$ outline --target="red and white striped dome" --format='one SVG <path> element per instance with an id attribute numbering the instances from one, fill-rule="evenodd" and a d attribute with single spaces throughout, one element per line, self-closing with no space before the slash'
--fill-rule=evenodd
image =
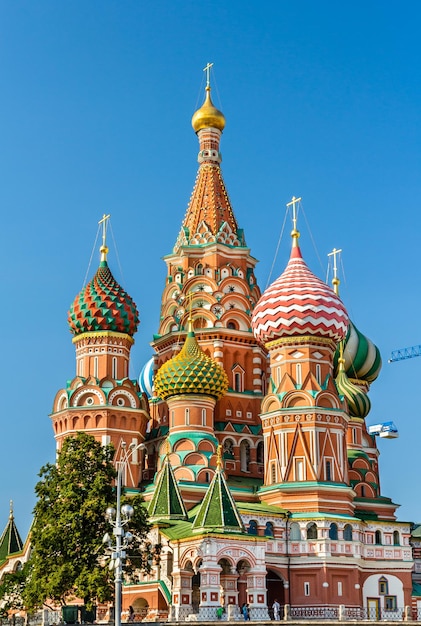
<path id="1" fill-rule="evenodd" d="M 332 289 L 312 273 L 301 256 L 300 248 L 296 245 L 292 249 L 291 256 L 286 268 L 279 278 L 272 283 L 261 296 L 253 311 L 252 326 L 255 337 L 263 344 L 287 336 L 297 336 L 308 335 L 328 338 L 338 342 L 345 337 L 348 326 L 348 315 L 342 302 Z"/>

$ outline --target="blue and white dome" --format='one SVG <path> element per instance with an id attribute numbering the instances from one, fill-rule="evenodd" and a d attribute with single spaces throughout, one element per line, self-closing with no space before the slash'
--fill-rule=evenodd
<path id="1" fill-rule="evenodd" d="M 148 398 L 151 398 L 153 394 L 154 365 L 154 357 L 151 357 L 146 363 L 142 369 L 139 376 L 139 385 L 142 392 L 146 394 Z"/>

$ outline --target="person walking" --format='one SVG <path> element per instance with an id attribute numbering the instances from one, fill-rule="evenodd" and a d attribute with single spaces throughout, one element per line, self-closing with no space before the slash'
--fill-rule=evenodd
<path id="1" fill-rule="evenodd" d="M 243 603 L 242 608 L 241 606 L 241 611 L 243 615 L 245 621 L 249 621 L 250 619 L 249 611 L 247 603 Z"/>
<path id="2" fill-rule="evenodd" d="M 274 620 L 277 621 L 281 620 L 280 619 L 280 611 L 281 607 L 280 604 L 276 598 L 272 606 L 274 616 Z"/>

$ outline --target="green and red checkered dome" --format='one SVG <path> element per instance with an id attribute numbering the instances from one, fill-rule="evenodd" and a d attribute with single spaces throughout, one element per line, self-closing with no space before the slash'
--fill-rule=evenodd
<path id="1" fill-rule="evenodd" d="M 114 278 L 106 261 L 102 260 L 96 273 L 92 279 L 76 297 L 69 310 L 68 319 L 70 330 L 74 336 L 99 331 L 112 331 L 124 333 L 133 336 L 137 330 L 139 319 L 137 307 L 133 300 Z"/>

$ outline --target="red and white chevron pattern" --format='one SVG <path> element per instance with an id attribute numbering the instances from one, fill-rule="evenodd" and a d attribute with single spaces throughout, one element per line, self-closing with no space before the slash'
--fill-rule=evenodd
<path id="1" fill-rule="evenodd" d="M 255 337 L 263 344 L 287 336 L 307 335 L 328 337 L 338 342 L 345 337 L 348 326 L 348 315 L 342 302 L 330 287 L 312 273 L 302 258 L 299 246 L 293 247 L 290 259 L 285 270 L 278 279 L 273 282 L 260 298 L 253 311 L 252 326 Z"/>

